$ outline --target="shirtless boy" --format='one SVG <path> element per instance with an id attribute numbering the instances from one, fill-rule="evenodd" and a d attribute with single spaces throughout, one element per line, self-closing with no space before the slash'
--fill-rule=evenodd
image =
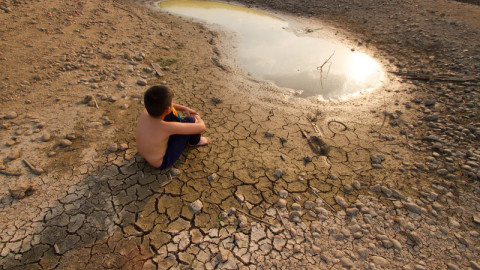
<path id="1" fill-rule="evenodd" d="M 200 117 L 197 112 L 187 107 L 175 104 L 172 101 L 174 95 L 172 91 L 164 86 L 153 86 L 147 90 L 144 96 L 144 101 L 146 109 L 141 114 L 138 120 L 136 131 L 136 140 L 137 150 L 146 160 L 149 164 L 160 169 L 164 169 L 170 167 L 179 158 L 181 154 L 188 145 L 207 145 L 211 140 L 207 137 L 202 137 L 200 134 L 206 130 L 204 122 Z M 176 111 L 183 111 L 187 116 L 181 119 Z"/>

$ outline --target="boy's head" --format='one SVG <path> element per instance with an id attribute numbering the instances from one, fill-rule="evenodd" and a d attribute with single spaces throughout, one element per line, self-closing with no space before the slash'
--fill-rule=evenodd
<path id="1" fill-rule="evenodd" d="M 164 86 L 152 86 L 145 92 L 144 99 L 144 103 L 147 111 L 150 116 L 155 117 L 161 116 L 165 112 L 169 106 L 171 106 L 174 93 Z"/>

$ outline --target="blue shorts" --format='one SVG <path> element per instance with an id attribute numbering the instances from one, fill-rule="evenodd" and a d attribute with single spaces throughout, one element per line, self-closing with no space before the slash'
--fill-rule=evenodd
<path id="1" fill-rule="evenodd" d="M 195 145 L 199 143 L 202 134 L 194 134 L 192 135 L 172 135 L 169 137 L 168 144 L 165 155 L 163 159 L 163 162 L 159 169 L 166 169 L 172 165 L 178 160 L 182 153 L 188 145 Z M 191 116 L 187 116 L 182 119 L 173 111 L 165 117 L 163 121 L 172 122 L 191 123 L 195 123 L 196 119 Z"/>

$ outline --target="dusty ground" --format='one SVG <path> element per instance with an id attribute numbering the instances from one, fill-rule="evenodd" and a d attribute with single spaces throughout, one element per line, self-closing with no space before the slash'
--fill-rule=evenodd
<path id="1" fill-rule="evenodd" d="M 264 8 L 289 18 L 293 15 L 315 34 L 332 34 L 354 48 L 375 55 L 391 72 L 382 88 L 349 101 L 324 102 L 298 99 L 292 94 L 248 76 L 235 64 L 233 44 L 225 39 L 229 34 L 153 10 L 149 2 L 119 1 L 0 1 L 0 65 L 1 139 L 0 264 L 3 269 L 56 268 L 223 268 L 330 268 L 479 269 L 479 129 L 480 7 L 451 1 L 239 1 Z M 212 143 L 209 147 L 193 148 L 169 171 L 157 171 L 136 154 L 133 130 L 146 87 L 164 82 L 175 90 L 177 102 L 195 109 L 205 118 Z M 204 208 L 194 214 L 189 205 L 199 199 Z M 152 70 L 152 61 L 164 67 L 159 77 Z M 326 145 L 318 145 L 311 136 L 319 136 Z M 212 97 L 221 98 L 221 103 L 212 102 Z M 22 193 L 31 184 L 34 191 Z M 248 214 L 231 211 L 232 207 Z"/>

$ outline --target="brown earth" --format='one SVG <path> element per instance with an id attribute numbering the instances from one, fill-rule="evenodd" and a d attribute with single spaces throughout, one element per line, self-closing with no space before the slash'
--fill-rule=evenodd
<path id="1" fill-rule="evenodd" d="M 316 34 L 333 35 L 353 48 L 376 56 L 389 73 L 382 88 L 347 101 L 324 101 L 299 99 L 294 94 L 249 76 L 235 62 L 234 47 L 227 33 L 154 10 L 149 1 L 27 1 L 1 0 L 0 5 L 0 100 L 1 106 L 0 161 L 0 264 L 2 268 L 140 268 L 151 259 L 181 230 L 187 228 L 205 235 L 210 228 L 221 226 L 220 212 L 234 206 L 260 218 L 278 199 L 278 191 L 286 189 L 291 195 L 287 203 L 315 200 L 311 187 L 318 189 L 322 197 L 337 210 L 341 209 L 334 199 L 337 194 L 352 205 L 359 195 L 373 195 L 390 208 L 395 207 L 391 199 L 374 192 L 370 188 L 378 183 L 394 188 L 430 210 L 425 194 L 434 191 L 443 195 L 446 215 L 437 222 L 447 222 L 449 216 L 461 221 L 463 231 L 479 231 L 479 225 L 472 219 L 480 210 L 478 178 L 480 124 L 479 120 L 480 10 L 478 6 L 450 1 L 329 1 L 237 1 L 244 4 L 268 10 L 301 22 Z M 143 92 L 148 86 L 164 83 L 174 89 L 176 102 L 197 110 L 205 119 L 212 142 L 208 147 L 190 149 L 175 166 L 181 173 L 170 182 L 167 172 L 151 168 L 135 151 L 134 130 Z M 36 190 L 28 196 L 12 197 L 9 190 L 32 184 Z M 459 264 L 465 266 L 478 255 L 479 238 L 469 238 L 471 256 Z M 329 146 L 328 154 L 318 151 L 320 146 L 307 140 L 302 134 L 318 136 Z M 204 206 L 201 214 L 193 215 L 187 207 L 199 198 Z M 355 180 L 361 183 L 361 190 L 346 191 Z M 163 67 L 160 76 L 153 72 L 151 62 Z M 186 261 L 177 256 L 176 268 L 186 265 Z M 381 164 L 371 161 L 379 155 L 386 158 Z M 42 170 L 40 174 L 29 168 L 25 161 Z M 61 139 L 69 138 L 71 145 L 61 147 Z M 273 176 L 276 169 L 284 171 L 281 178 Z M 212 102 L 212 97 L 221 98 L 221 103 Z M 218 177 L 213 181 L 206 178 L 214 174 Z M 315 219 L 305 215 L 306 222 Z"/>

